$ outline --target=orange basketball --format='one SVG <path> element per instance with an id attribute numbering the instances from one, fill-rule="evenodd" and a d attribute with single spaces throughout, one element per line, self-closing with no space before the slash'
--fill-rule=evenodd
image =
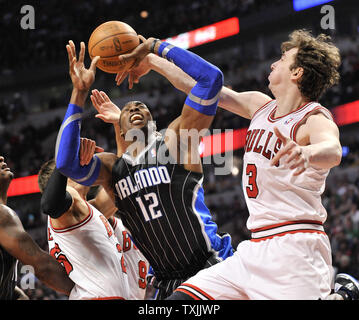
<path id="1" fill-rule="evenodd" d="M 123 72 L 132 66 L 134 61 L 133 59 L 124 62 L 119 59 L 118 56 L 130 52 L 139 45 L 139 39 L 135 30 L 127 24 L 119 21 L 108 21 L 97 27 L 92 33 L 88 42 L 88 50 L 91 60 L 96 56 L 101 56 L 96 66 L 100 69 L 108 73 L 112 73 Z"/>

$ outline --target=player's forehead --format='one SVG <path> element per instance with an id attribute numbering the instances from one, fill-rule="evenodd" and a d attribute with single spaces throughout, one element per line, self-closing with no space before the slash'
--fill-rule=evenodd
<path id="1" fill-rule="evenodd" d="M 296 47 L 295 47 L 285 50 L 282 51 L 282 57 L 286 58 L 290 58 L 296 55 L 298 51 L 298 48 Z"/>
<path id="2" fill-rule="evenodd" d="M 139 106 L 146 108 L 147 110 L 148 108 L 143 102 L 139 101 L 131 101 L 127 103 L 126 103 L 124 107 L 123 106 L 122 110 L 128 109 L 134 106 L 136 107 L 140 107 Z"/>

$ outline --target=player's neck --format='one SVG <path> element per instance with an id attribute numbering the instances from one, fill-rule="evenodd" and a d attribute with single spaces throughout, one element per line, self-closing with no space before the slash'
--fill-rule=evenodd
<path id="1" fill-rule="evenodd" d="M 300 94 L 299 90 L 295 88 L 296 89 L 290 89 L 285 91 L 281 94 L 276 96 L 277 109 L 276 110 L 275 117 L 280 117 L 290 113 L 294 111 L 306 103 L 310 101 L 309 100 L 305 98 Z"/>
<path id="2" fill-rule="evenodd" d="M 7 189 L 6 189 L 5 193 L 3 189 L 1 189 L 0 194 L 0 204 L 7 205 Z"/>
<path id="3" fill-rule="evenodd" d="M 11 181 L 2 181 L 0 184 L 0 204 L 6 205 L 7 203 L 7 193 L 10 182 Z"/>

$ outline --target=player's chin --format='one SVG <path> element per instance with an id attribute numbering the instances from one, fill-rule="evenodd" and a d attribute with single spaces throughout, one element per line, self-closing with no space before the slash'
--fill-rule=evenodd
<path id="1" fill-rule="evenodd" d="M 130 125 L 130 129 L 142 129 L 147 126 L 148 122 L 146 119 L 141 119 L 143 120 L 139 120 L 131 123 Z"/>
<path id="2" fill-rule="evenodd" d="M 12 171 L 8 170 L 4 170 L 1 172 L 1 176 L 5 179 L 9 179 L 10 180 L 14 178 L 14 173 Z"/>

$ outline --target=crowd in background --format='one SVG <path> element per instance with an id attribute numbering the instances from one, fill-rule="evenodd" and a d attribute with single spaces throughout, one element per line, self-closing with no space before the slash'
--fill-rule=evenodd
<path id="1" fill-rule="evenodd" d="M 121 0 L 81 1 L 64 0 L 60 1 L 27 1 L 26 4 L 33 5 L 36 15 L 36 28 L 25 32 L 20 28 L 20 21 L 23 16 L 20 12 L 21 8 L 25 3 L 14 1 L 1 0 L 0 4 L 3 10 L 0 22 L 0 37 L 6 45 L 0 46 L 0 55 L 2 59 L 2 71 L 10 72 L 14 70 L 25 70 L 33 66 L 45 66 L 50 62 L 64 61 L 65 56 L 63 55 L 64 45 L 70 38 L 76 42 L 82 41 L 84 36 L 90 37 L 90 33 L 100 24 L 106 21 L 117 20 L 121 17 L 121 21 L 128 23 L 136 30 L 143 30 L 145 37 L 155 35 L 159 38 L 164 38 L 201 27 L 230 17 L 245 15 L 284 3 L 287 0 L 223 0 L 219 1 L 199 0 L 172 0 L 166 2 L 166 14 L 163 14 L 163 0 L 148 1 L 144 0 L 129 1 Z M 141 11 L 148 11 L 148 18 L 140 18 Z M 6 30 L 12 30 L 11 34 Z M 64 11 L 70 13 L 65 15 Z M 46 44 L 50 42 L 51 46 Z"/>
<path id="2" fill-rule="evenodd" d="M 122 20 L 139 30 L 147 30 L 145 36 L 155 35 L 159 38 L 163 38 L 200 27 L 223 19 L 242 14 L 247 14 L 283 3 L 287 0 L 225 0 L 216 2 L 216 10 L 205 0 L 194 0 L 169 1 L 166 16 L 162 14 L 163 1 L 124 1 L 107 0 L 90 2 L 64 0 L 55 2 L 49 1 L 36 3 L 38 29 L 25 34 L 19 30 L 19 42 L 10 41 L 13 34 L 6 33 L 6 28 L 18 26 L 20 17 L 16 17 L 10 12 L 20 12 L 20 4 L 10 3 L 8 11 L 0 22 L 0 36 L 9 46 L 0 46 L 0 56 L 2 57 L 3 73 L 24 70 L 33 66 L 45 66 L 50 61 L 64 63 L 64 44 L 71 38 L 75 41 L 81 41 L 73 33 L 74 28 L 82 35 L 86 34 L 100 23 L 109 20 L 117 20 L 118 10 L 131 13 Z M 12 95 L 0 97 L 0 137 L 1 155 L 6 155 L 6 161 L 17 177 L 37 174 L 41 164 L 53 156 L 54 145 L 43 144 L 44 137 L 55 137 L 63 117 L 55 117 L 42 125 L 34 125 L 26 120 L 29 107 L 21 93 L 16 93 Z M 325 229 L 329 237 L 333 252 L 333 264 L 336 272 L 347 272 L 359 279 L 359 171 L 355 180 L 347 176 L 339 174 L 335 183 L 328 183 L 322 198 L 328 213 Z M 246 226 L 248 211 L 241 193 L 241 174 L 222 176 L 215 176 L 210 168 L 206 167 L 204 186 L 208 206 L 220 230 L 230 227 L 234 248 L 239 242 L 249 238 L 250 234 Z M 226 79 L 231 79 L 225 84 L 237 91 L 258 90 L 269 94 L 267 76 L 265 72 L 255 76 L 242 72 L 261 63 L 253 56 L 240 55 L 235 48 L 216 57 L 213 61 L 223 72 Z M 359 34 L 353 34 L 349 36 L 356 45 L 358 50 L 342 51 L 341 79 L 340 84 L 329 90 L 320 102 L 329 109 L 358 99 L 359 85 Z M 157 92 L 158 98 L 155 104 L 148 104 L 159 129 L 164 128 L 180 111 L 184 100 L 182 95 L 174 90 L 168 81 L 154 81 L 150 88 L 150 92 Z M 46 228 L 46 217 L 39 212 L 39 197 L 34 197 L 25 201 L 19 196 L 19 206 L 13 208 L 18 214 L 27 230 L 34 228 L 44 228 L 44 237 L 36 241 L 47 251 Z M 107 151 L 115 152 L 116 148 L 113 127 L 90 115 L 83 122 L 82 135 L 93 139 Z M 219 108 L 211 128 L 231 129 L 248 127 L 249 121 L 232 114 Z M 342 159 L 341 169 L 359 167 L 359 140 L 354 136 L 342 135 L 342 144 L 349 146 L 350 153 Z M 26 293 L 32 299 L 54 300 L 68 298 L 55 292 L 37 280 L 36 290 L 27 289 Z M 61 87 L 55 96 L 45 100 L 49 110 L 55 110 L 66 106 L 70 92 L 68 87 Z M 25 123 L 19 131 L 7 130 L 7 124 L 18 121 Z M 262 59 L 274 61 L 280 52 L 269 51 Z M 140 19 L 132 13 L 142 11 L 148 9 L 149 15 L 147 19 Z M 162 95 L 169 92 L 173 92 L 171 100 L 165 103 L 160 99 Z M 64 16 L 60 14 L 70 5 L 74 14 Z M 128 84 L 123 84 L 119 89 L 121 93 L 126 94 Z M 226 194 L 232 192 L 239 193 L 229 201 Z M 52 40 L 53 46 L 45 46 L 44 38 Z M 142 88 L 140 83 L 133 92 L 140 92 Z M 237 151 L 236 155 L 241 159 L 242 151 Z M 75 15 L 81 15 L 82 19 L 77 20 Z M 51 30 L 59 30 L 54 34 Z"/>

